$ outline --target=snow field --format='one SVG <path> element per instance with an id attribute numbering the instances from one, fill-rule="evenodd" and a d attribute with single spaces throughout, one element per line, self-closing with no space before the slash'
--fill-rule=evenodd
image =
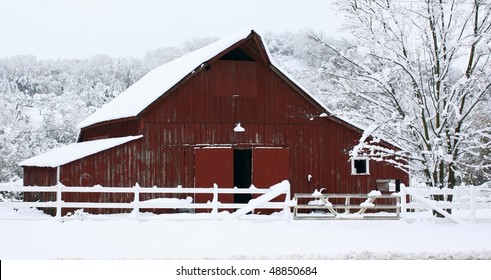
<path id="1" fill-rule="evenodd" d="M 128 214 L 121 214 L 119 220 L 114 220 L 114 214 L 106 220 L 100 220 L 104 216 L 76 215 L 62 223 L 51 217 L 42 219 L 45 215 L 34 209 L 20 209 L 15 211 L 0 204 L 0 238 L 5 241 L 0 252 L 0 260 L 43 259 L 86 259 L 97 260 L 130 259 L 187 260 L 206 259 L 229 260 L 272 259 L 292 260 L 319 259 L 317 260 L 364 259 L 491 259 L 491 223 L 468 223 L 454 224 L 447 222 L 432 220 L 417 220 L 411 223 L 400 221 L 330 221 L 234 220 L 179 220 L 143 219 L 139 221 L 130 219 Z"/>

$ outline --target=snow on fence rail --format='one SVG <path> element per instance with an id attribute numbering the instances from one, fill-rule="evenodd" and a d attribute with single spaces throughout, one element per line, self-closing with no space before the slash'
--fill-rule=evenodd
<path id="1" fill-rule="evenodd" d="M 294 199 L 295 204 L 293 207 L 293 219 L 337 219 L 341 220 L 346 219 L 400 219 L 400 213 L 399 196 L 389 195 L 383 195 L 378 191 L 373 191 L 367 194 L 324 194 L 317 191 L 311 194 L 295 194 Z M 302 213 L 306 211 L 310 213 Z"/>
<path id="2" fill-rule="evenodd" d="M 422 210 L 426 212 L 428 218 L 433 217 L 433 211 L 457 224 L 462 220 L 469 220 L 473 222 L 491 219 L 491 213 L 483 213 L 480 218 L 476 213 L 482 209 L 491 209 L 491 188 L 485 187 L 458 187 L 453 189 L 405 187 L 401 185 L 401 192 L 388 195 L 383 195 L 376 191 L 372 191 L 368 194 L 322 194 L 316 190 L 313 194 L 294 194 L 293 219 L 402 219 L 406 222 L 410 220 L 409 216 L 421 218 Z"/>
<path id="3" fill-rule="evenodd" d="M 37 192 L 56 193 L 56 201 L 41 202 L 5 201 L 2 203 L 8 203 L 15 207 L 21 205 L 27 207 L 52 208 L 56 208 L 56 218 L 61 219 L 62 208 L 74 208 L 78 209 L 89 208 L 96 208 L 132 209 L 132 213 L 137 219 L 141 209 L 211 209 L 211 217 L 217 218 L 218 209 L 240 209 L 234 213 L 230 214 L 228 218 L 236 218 L 258 208 L 265 209 L 283 209 L 287 219 L 289 214 L 290 190 L 290 185 L 288 181 L 284 181 L 269 188 L 256 188 L 252 186 L 249 188 L 220 188 L 215 184 L 213 188 L 184 188 L 180 187 L 172 188 L 150 187 L 152 188 L 141 187 L 137 184 L 131 188 L 115 187 L 105 187 L 98 185 L 91 187 L 77 187 L 65 186 L 60 183 L 54 186 L 38 187 L 18 187 L 0 186 L 0 192 Z M 132 193 L 135 201 L 127 203 L 101 202 L 66 202 L 62 200 L 62 193 Z M 192 199 L 163 198 L 140 201 L 140 194 L 212 194 L 214 199 L 205 203 L 192 203 Z M 218 201 L 218 194 L 255 194 L 262 195 L 257 198 L 251 199 L 248 204 L 240 203 L 222 203 Z M 283 194 L 286 195 L 285 201 L 281 202 L 271 202 L 271 200 Z"/>
<path id="4" fill-rule="evenodd" d="M 338 218 L 344 218 L 337 209 L 345 210 L 342 214 L 349 213 L 349 209 L 358 210 L 355 214 L 363 215 L 366 210 L 374 208 L 373 201 L 368 201 L 352 206 L 346 204 L 329 210 L 330 204 L 316 205 L 300 205 L 296 200 L 303 195 L 312 198 L 319 198 L 319 193 L 307 194 L 298 194 L 294 200 L 290 202 L 290 187 L 287 180 L 279 184 L 266 189 L 253 187 L 245 189 L 231 188 L 220 188 L 216 185 L 212 188 L 163 188 L 157 187 L 147 188 L 136 185 L 132 188 L 110 187 L 104 187 L 97 185 L 93 187 L 67 187 L 60 184 L 48 187 L 23 187 L 0 184 L 0 192 L 24 193 L 29 192 L 41 192 L 56 193 L 57 201 L 41 202 L 25 202 L 3 201 L 15 207 L 20 206 L 46 208 L 57 208 L 57 218 L 61 219 L 61 208 L 107 208 L 132 209 L 133 216 L 137 218 L 141 209 L 211 209 L 211 213 L 207 217 L 216 219 L 219 209 L 239 209 L 233 213 L 219 217 L 224 219 L 236 218 L 258 208 L 265 209 L 283 209 L 285 217 L 289 219 L 291 206 L 295 209 L 306 208 L 315 210 L 320 207 L 330 211 Z M 405 222 L 411 219 L 408 215 L 415 217 L 421 210 L 438 212 L 447 219 L 457 223 L 463 220 L 469 220 L 473 222 L 480 220 L 491 220 L 491 212 L 484 213 L 480 217 L 476 214 L 483 209 L 491 209 L 491 187 L 458 187 L 454 189 L 407 187 L 401 186 L 401 192 L 392 194 L 393 198 L 401 198 L 395 205 L 389 205 L 387 210 L 391 209 L 395 211 L 395 219 L 402 218 Z M 67 202 L 61 201 L 62 193 L 133 193 L 136 199 L 132 202 L 126 203 Z M 206 203 L 193 203 L 189 200 L 174 198 L 165 198 L 140 201 L 140 194 L 213 194 L 213 200 Z M 261 196 L 251 200 L 248 204 L 222 203 L 218 201 L 218 194 L 256 194 Z M 285 201 L 279 202 L 271 202 L 272 199 L 286 193 Z M 436 196 L 451 198 L 438 201 L 434 200 Z M 354 194 L 342 196 L 350 199 Z M 362 198 L 373 199 L 369 194 Z M 333 199 L 340 194 L 331 194 Z M 380 198 L 387 199 L 389 198 L 377 195 Z M 378 206 L 382 211 L 384 206 Z M 347 218 L 353 218 L 352 214 Z"/>
<path id="5" fill-rule="evenodd" d="M 491 209 L 491 189 L 484 187 L 477 187 L 473 186 L 467 187 L 458 187 L 453 189 L 443 188 L 445 189 L 435 188 L 423 188 L 407 187 L 401 186 L 401 192 L 398 194 L 401 198 L 401 215 L 403 219 L 407 221 L 408 212 L 419 210 L 428 210 L 435 211 L 453 222 L 458 223 L 463 219 L 469 220 L 472 222 L 477 222 L 477 211 L 481 209 Z M 459 216 L 455 215 L 453 210 L 459 210 Z M 439 197 L 439 202 L 434 198 Z"/>

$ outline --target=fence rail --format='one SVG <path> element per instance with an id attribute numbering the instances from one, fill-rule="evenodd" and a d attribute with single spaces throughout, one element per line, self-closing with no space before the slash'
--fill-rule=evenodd
<path id="1" fill-rule="evenodd" d="M 390 195 L 383 195 L 377 192 L 372 192 L 368 194 L 321 194 L 317 192 L 310 194 L 294 194 L 293 219 L 402 219 L 406 221 L 410 220 L 409 215 L 416 217 L 418 212 L 425 211 L 431 213 L 430 218 L 435 213 L 453 222 L 458 223 L 462 220 L 468 220 L 472 222 L 478 221 L 478 211 L 484 209 L 491 209 L 491 189 L 483 187 L 461 187 L 453 189 L 427 188 L 401 187 L 401 192 Z M 479 220 L 491 219 L 491 213 L 487 213 L 489 217 L 485 216 Z"/>
<path id="2" fill-rule="evenodd" d="M 263 209 L 274 209 L 285 210 L 285 217 L 289 213 L 290 187 L 288 181 L 284 181 L 269 188 L 256 188 L 252 186 L 249 188 L 220 188 L 215 184 L 213 188 L 186 188 L 178 187 L 174 188 L 146 187 L 141 187 L 137 184 L 132 187 L 103 187 L 99 185 L 91 187 L 72 187 L 59 184 L 47 187 L 0 187 L 0 191 L 9 192 L 18 192 L 27 193 L 31 192 L 40 193 L 56 193 L 56 201 L 35 202 L 11 201 L 2 203 L 8 203 L 15 207 L 20 205 L 28 207 L 49 208 L 56 208 L 56 218 L 61 219 L 62 208 L 72 208 L 79 209 L 86 208 L 115 209 L 131 209 L 134 216 L 138 217 L 141 209 L 207 209 L 211 210 L 212 218 L 216 216 L 220 209 L 249 209 L 246 213 L 258 208 Z M 134 201 L 126 203 L 104 202 L 66 202 L 62 200 L 63 193 L 129 193 L 134 195 Z M 192 200 L 172 198 L 162 198 L 140 201 L 140 194 L 209 194 L 213 195 L 213 199 L 205 203 L 193 203 Z M 260 195 L 258 198 L 252 199 L 247 203 L 222 203 L 218 201 L 218 194 L 253 194 Z M 281 195 L 285 195 L 285 200 L 281 202 L 271 202 L 271 200 Z M 232 214 L 233 217 L 238 217 L 238 214 Z M 261 198 L 267 196 L 267 199 Z"/>
<path id="3" fill-rule="evenodd" d="M 426 188 L 412 188 L 402 186 L 399 195 L 401 198 L 401 209 L 402 219 L 407 220 L 407 211 L 428 210 L 433 211 L 458 224 L 463 219 L 467 219 L 473 222 L 477 222 L 477 211 L 481 209 L 491 209 L 491 189 L 473 186 L 467 187 L 461 187 L 454 189 Z M 452 210 L 469 210 L 458 217 L 454 214 Z"/>
<path id="4" fill-rule="evenodd" d="M 483 214 L 479 218 L 477 214 L 481 209 L 491 209 L 491 188 L 481 187 L 461 187 L 454 189 L 401 187 L 401 192 L 390 195 L 383 195 L 377 192 L 369 194 L 321 194 L 317 192 L 309 194 L 295 194 L 293 201 L 290 201 L 290 187 L 287 180 L 270 188 L 220 188 L 216 185 L 212 188 L 181 188 L 140 187 L 137 183 L 134 187 L 104 187 L 97 185 L 93 187 L 68 187 L 61 184 L 48 187 L 20 187 L 0 186 L 0 192 L 44 193 L 56 193 L 56 200 L 43 202 L 2 202 L 9 203 L 14 207 L 21 206 L 43 208 L 56 208 L 56 217 L 61 219 L 62 208 L 97 208 L 130 209 L 137 219 L 141 209 L 211 209 L 210 218 L 217 218 L 217 213 L 222 209 L 237 209 L 229 217 L 235 218 L 257 209 L 276 209 L 283 210 L 286 218 L 290 215 L 290 207 L 293 207 L 293 219 L 401 219 L 408 221 L 419 211 L 430 211 L 435 212 L 456 223 L 466 219 L 472 222 L 483 220 Z M 125 203 L 71 202 L 62 201 L 62 193 L 129 193 L 134 195 L 134 201 Z M 168 198 L 163 198 L 140 201 L 140 194 L 212 194 L 212 200 L 205 203 L 194 203 L 186 199 Z M 218 198 L 220 194 L 254 194 L 260 196 L 245 204 L 220 202 Z M 285 200 L 280 202 L 272 202 L 272 199 L 281 195 L 285 195 Z M 491 210 L 488 218 L 484 214 L 485 219 L 491 220 Z M 458 210 L 457 214 L 451 210 Z"/>
<path id="5" fill-rule="evenodd" d="M 399 196 L 376 194 L 314 194 L 295 194 L 294 199 L 296 203 L 293 210 L 293 219 L 400 219 Z M 300 213 L 305 210 L 310 211 L 309 213 Z M 358 210 L 353 212 L 352 210 Z"/>

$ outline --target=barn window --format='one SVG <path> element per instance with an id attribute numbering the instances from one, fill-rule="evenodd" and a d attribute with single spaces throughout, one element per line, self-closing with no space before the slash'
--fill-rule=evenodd
<path id="1" fill-rule="evenodd" d="M 352 168 L 352 175 L 368 175 L 369 173 L 369 163 L 367 158 L 353 158 L 351 162 Z"/>

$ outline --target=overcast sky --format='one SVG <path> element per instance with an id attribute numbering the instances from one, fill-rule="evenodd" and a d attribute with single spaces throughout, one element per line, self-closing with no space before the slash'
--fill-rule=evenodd
<path id="1" fill-rule="evenodd" d="M 176 0 L 172 1 L 156 0 L 0 0 L 0 57 L 22 54 L 32 54 L 40 58 L 79 58 L 104 53 L 114 56 L 143 56 L 146 51 L 160 47 L 178 45 L 186 40 L 198 37 L 223 37 L 246 28 L 253 28 L 260 33 L 267 31 L 279 32 L 286 31 L 296 31 L 309 28 L 335 35 L 340 25 L 340 17 L 331 9 L 330 0 L 248 0 L 244 1 L 222 0 Z"/>

